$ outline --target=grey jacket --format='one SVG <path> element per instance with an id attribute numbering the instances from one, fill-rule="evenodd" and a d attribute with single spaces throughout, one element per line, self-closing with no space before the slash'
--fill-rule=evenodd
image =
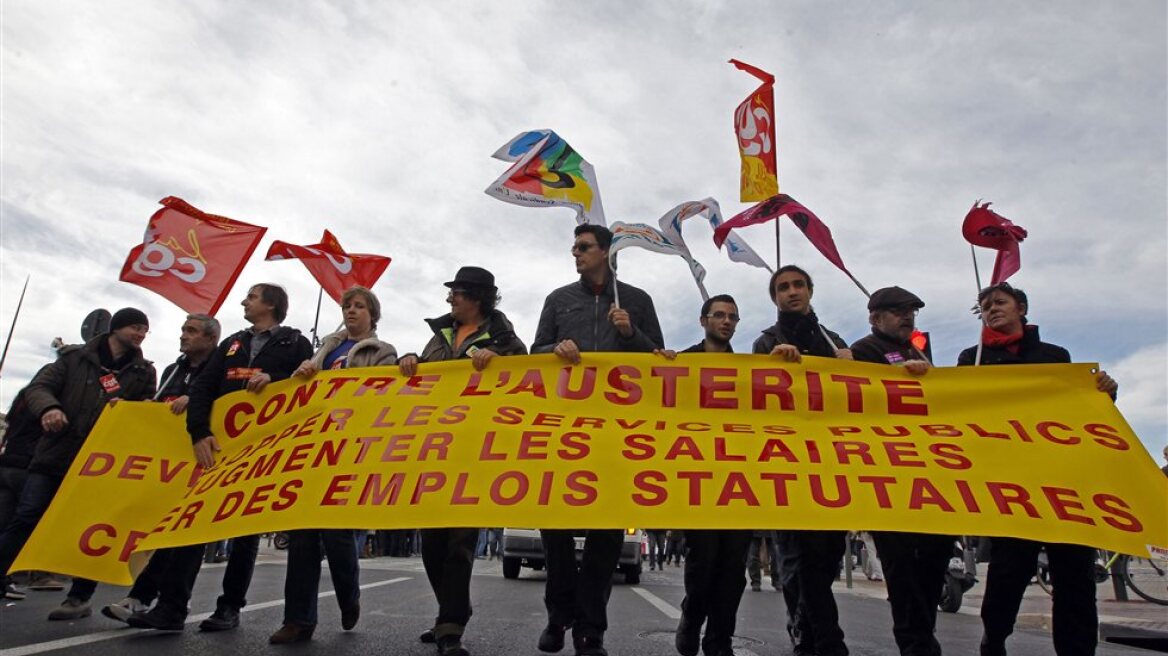
<path id="1" fill-rule="evenodd" d="M 391 344 L 379 340 L 374 331 L 369 337 L 358 342 L 352 347 L 345 362 L 345 368 L 366 367 L 397 364 L 397 351 Z M 323 368 L 325 359 L 328 354 L 349 338 L 347 329 L 342 329 L 327 336 L 323 339 L 320 347 L 310 360 L 317 368 Z"/>
<path id="2" fill-rule="evenodd" d="M 621 282 L 617 283 L 622 308 L 629 313 L 634 330 L 633 334 L 627 338 L 621 335 L 607 317 L 610 308 L 614 301 L 611 277 L 604 290 L 598 295 L 593 293 L 590 285 L 582 279 L 553 291 L 546 298 L 532 347 L 532 353 L 551 353 L 557 344 L 564 339 L 572 339 L 582 352 L 599 351 L 650 352 L 664 346 L 663 336 L 651 297 L 642 290 Z"/>

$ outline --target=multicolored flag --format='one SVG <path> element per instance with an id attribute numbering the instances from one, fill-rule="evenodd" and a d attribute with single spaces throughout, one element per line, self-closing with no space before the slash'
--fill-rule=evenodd
<path id="1" fill-rule="evenodd" d="M 971 244 L 997 250 L 997 254 L 990 284 L 995 285 L 1006 280 L 1021 268 L 1019 243 L 1029 235 L 1026 230 L 989 209 L 990 201 L 979 205 L 980 200 L 975 203 L 964 219 L 962 229 L 963 236 Z"/>
<path id="2" fill-rule="evenodd" d="M 643 223 L 627 223 L 618 221 L 612 224 L 611 229 L 613 236 L 608 255 L 610 268 L 616 271 L 615 258 L 617 252 L 627 247 L 636 246 L 655 252 L 679 256 L 686 260 L 704 301 L 709 297 L 703 282 L 706 275 L 704 267 L 694 259 L 685 245 L 673 242 L 659 230 Z"/>
<path id="3" fill-rule="evenodd" d="M 329 231 L 325 229 L 321 243 L 307 246 L 296 245 L 280 241 L 272 242 L 265 259 L 269 261 L 288 259 L 299 259 L 321 286 L 324 291 L 340 305 L 344 291 L 356 285 L 372 288 L 391 262 L 391 257 L 369 254 L 348 254 Z"/>
<path id="4" fill-rule="evenodd" d="M 761 201 L 778 193 L 774 113 L 774 76 L 760 69 L 732 58 L 729 63 L 761 80 L 762 84 L 735 109 L 734 124 L 741 160 L 740 200 L 744 202 Z"/>
<path id="5" fill-rule="evenodd" d="M 719 204 L 711 196 L 699 201 L 688 201 L 673 208 L 659 219 L 662 233 L 673 242 L 687 247 L 681 233 L 681 223 L 687 219 L 695 216 L 704 215 L 715 230 L 723 221 Z M 726 252 L 731 260 L 770 270 L 771 268 L 740 236 L 731 231 L 725 239 Z"/>
<path id="6" fill-rule="evenodd" d="M 566 206 L 576 209 L 578 223 L 606 225 L 594 169 L 567 143 L 552 130 L 536 130 L 520 133 L 491 156 L 514 164 L 484 192 L 506 202 L 532 207 Z"/>
<path id="7" fill-rule="evenodd" d="M 268 228 L 205 213 L 176 197 L 166 197 L 159 202 L 164 207 L 153 214 L 149 221 L 143 242 L 131 250 L 122 268 L 119 279 L 148 289 L 164 297 L 188 313 L 215 314 Z"/>
<path id="8" fill-rule="evenodd" d="M 720 249 L 731 229 L 764 223 L 783 215 L 788 215 L 815 247 L 833 264 L 848 275 L 853 277 L 844 264 L 834 242 L 830 229 L 812 212 L 786 194 L 778 194 L 758 204 L 735 216 L 715 229 L 714 242 Z"/>

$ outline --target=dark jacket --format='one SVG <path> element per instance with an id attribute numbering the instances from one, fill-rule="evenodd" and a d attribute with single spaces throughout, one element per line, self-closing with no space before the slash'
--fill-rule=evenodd
<path id="1" fill-rule="evenodd" d="M 168 402 L 188 394 L 192 383 L 205 367 L 210 358 L 206 359 L 198 365 L 192 365 L 186 355 L 180 355 L 177 361 L 167 366 L 161 378 L 160 388 L 155 396 L 155 399 Z"/>
<path id="2" fill-rule="evenodd" d="M 434 334 L 427 344 L 419 358 L 421 362 L 432 362 L 466 358 L 473 355 L 472 349 L 488 348 L 499 355 L 527 355 L 527 348 L 516 335 L 512 325 L 502 312 L 494 310 L 487 317 L 485 322 L 473 333 L 462 342 L 457 349 L 452 345 L 456 332 L 455 323 L 452 316 L 448 314 L 438 318 L 426 320 Z"/>
<path id="3" fill-rule="evenodd" d="M 258 369 L 270 376 L 272 382 L 288 379 L 302 362 L 313 356 L 311 343 L 295 329 L 279 325 L 259 353 L 253 354 L 250 349 L 253 333 L 248 329 L 235 333 L 221 342 L 191 386 L 187 411 L 187 429 L 194 443 L 212 434 L 210 420 L 213 402 L 224 395 L 245 389 L 249 376 L 245 370 Z"/>
<path id="4" fill-rule="evenodd" d="M 685 353 L 706 352 L 705 349 L 704 340 L 692 346 L 687 348 L 680 352 Z M 727 353 L 732 353 L 734 352 L 731 345 L 727 344 Z"/>
<path id="5" fill-rule="evenodd" d="M 590 284 L 582 279 L 553 291 L 546 298 L 531 351 L 533 353 L 551 353 L 560 341 L 571 338 L 582 352 L 608 351 L 647 352 L 664 347 L 664 341 L 652 299 L 642 290 L 621 282 L 617 283 L 622 308 L 628 312 L 635 332 L 629 337 L 622 336 L 608 319 L 608 313 L 614 300 L 611 277 L 601 294 L 594 294 Z"/>
<path id="6" fill-rule="evenodd" d="M 1070 363 L 1071 357 L 1068 351 L 1063 347 L 1041 341 L 1037 326 L 1026 324 L 1018 353 L 1012 353 L 1008 348 L 984 346 L 982 353 L 981 365 L 1015 364 Z M 974 365 L 978 347 L 974 346 L 961 351 L 958 358 L 958 366 L 967 366 Z"/>
<path id="7" fill-rule="evenodd" d="M 779 320 L 772 326 L 764 329 L 753 345 L 753 354 L 769 354 L 778 344 L 791 344 L 797 347 L 802 354 L 825 357 L 835 357 L 835 349 L 847 348 L 846 342 L 837 334 L 820 325 L 816 316 L 813 312 L 805 315 L 782 313 Z M 829 344 L 823 334 L 824 330 L 829 335 L 833 343 Z"/>
<path id="8" fill-rule="evenodd" d="M 3 437 L 0 441 L 0 467 L 9 467 L 19 469 L 28 469 L 37 443 L 42 434 L 40 419 L 29 410 L 24 388 L 18 392 L 5 417 L 6 428 Z"/>
<path id="9" fill-rule="evenodd" d="M 897 365 L 909 360 L 923 360 L 931 361 L 927 354 L 922 353 L 909 342 L 901 342 L 873 329 L 872 333 L 862 338 L 851 345 L 853 356 L 856 361 L 884 364 L 892 364 Z"/>
<path id="10" fill-rule="evenodd" d="M 103 344 L 110 338 L 108 333 L 93 338 L 83 345 L 64 346 L 56 361 L 41 369 L 25 390 L 30 413 L 39 420 L 49 410 L 59 407 L 65 414 L 69 423 L 61 432 L 44 435 L 38 442 L 29 466 L 29 471 L 64 476 L 110 399 L 145 400 L 153 396 L 156 384 L 156 371 L 151 362 L 144 359 L 139 349 L 132 349 L 115 368 L 108 368 L 102 361 Z M 109 391 L 102 384 L 103 377 L 111 375 L 116 379 L 116 388 Z"/>

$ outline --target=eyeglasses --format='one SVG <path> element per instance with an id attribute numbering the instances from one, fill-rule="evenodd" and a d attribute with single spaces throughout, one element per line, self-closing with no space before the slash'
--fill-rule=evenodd
<path id="1" fill-rule="evenodd" d="M 595 246 L 598 245 L 590 242 L 582 242 L 580 243 L 575 243 L 571 248 L 571 252 L 575 253 L 577 252 L 582 253 L 586 252 Z"/>
<path id="2" fill-rule="evenodd" d="M 917 316 L 919 312 L 919 308 L 908 306 L 896 307 L 884 308 L 885 311 L 899 317 L 913 317 Z"/>
<path id="3" fill-rule="evenodd" d="M 728 313 L 720 311 L 715 312 L 704 315 L 706 318 L 713 319 L 717 321 L 720 321 L 728 319 L 732 322 L 736 323 L 740 321 L 740 316 L 735 313 Z"/>

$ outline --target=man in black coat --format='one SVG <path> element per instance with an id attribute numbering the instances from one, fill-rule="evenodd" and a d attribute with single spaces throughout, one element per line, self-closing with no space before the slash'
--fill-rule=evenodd
<path id="1" fill-rule="evenodd" d="M 566 362 L 577 364 L 581 362 L 581 353 L 589 351 L 648 352 L 663 348 L 663 338 L 652 300 L 644 291 L 630 285 L 613 280 L 608 267 L 608 256 L 613 234 L 603 226 L 584 224 L 575 228 L 575 240 L 571 249 L 580 279 L 549 294 L 543 307 L 531 353 L 554 353 Z M 602 641 L 607 627 L 606 607 L 611 591 L 611 578 L 619 560 L 624 532 L 617 530 L 587 530 L 582 562 L 577 566 L 573 530 L 542 530 L 541 534 L 546 556 L 547 580 L 545 596 L 549 620 L 538 641 L 539 650 L 558 653 L 563 647 L 565 631 L 571 626 L 577 656 L 607 656 Z"/>
<path id="2" fill-rule="evenodd" d="M 846 547 L 846 532 L 835 530 L 802 531 L 782 530 L 777 533 L 781 572 L 781 584 L 788 615 L 788 629 L 796 655 L 842 656 L 848 653 L 839 623 L 837 606 L 831 588 Z M 779 308 L 779 319 L 754 342 L 753 353 L 768 354 L 790 362 L 800 362 L 803 355 L 852 359 L 851 353 L 840 336 L 821 325 L 810 303 L 814 288 L 810 275 L 798 266 L 785 265 L 771 277 L 769 288 L 771 298 Z"/>
<path id="3" fill-rule="evenodd" d="M 217 438 L 211 430 L 211 410 L 216 399 L 241 389 L 258 394 L 271 382 L 289 378 L 299 365 L 313 355 L 311 344 L 298 330 L 280 325 L 287 315 L 289 303 L 286 291 L 278 285 L 263 283 L 251 287 L 242 303 L 245 318 L 252 326 L 228 337 L 215 349 L 203 370 L 191 385 L 187 407 L 187 430 L 192 440 L 197 463 L 205 469 L 211 468 L 220 449 Z M 223 594 L 218 598 L 215 612 L 199 624 L 202 631 L 221 631 L 239 627 L 241 609 L 245 604 L 259 546 L 259 535 L 235 537 L 223 580 Z M 133 627 L 182 631 L 195 577 L 185 575 L 168 577 L 160 585 L 158 605 L 150 612 L 133 614 L 127 621 Z M 197 550 L 187 550 L 181 559 L 176 557 L 172 566 L 186 573 L 191 568 L 198 569 L 202 560 Z"/>
<path id="4" fill-rule="evenodd" d="M 104 409 L 115 400 L 145 400 L 155 394 L 156 372 L 152 364 L 143 357 L 140 346 L 149 331 L 149 320 L 143 312 L 134 308 L 123 308 L 111 317 L 110 332 L 93 338 L 83 345 L 64 347 L 55 362 L 41 369 L 24 391 L 30 415 L 39 419 L 42 436 L 36 443 L 28 468 L 28 475 L 12 518 L 0 533 L 0 572 L 7 572 L 50 504 L 72 463 Z M 96 588 L 96 582 L 75 577 L 66 600 L 49 614 L 49 620 L 73 620 L 91 615 L 90 599 Z"/>
<path id="5" fill-rule="evenodd" d="M 872 535 L 883 569 L 893 621 L 893 635 L 902 656 L 933 656 L 941 653 L 941 647 L 935 637 L 936 618 L 949 560 L 953 552 L 954 536 L 906 532 L 874 531 Z M 925 375 L 931 366 L 929 355 L 912 344 L 916 315 L 925 304 L 914 294 L 899 287 L 887 287 L 873 293 L 868 304 L 871 333 L 851 345 L 854 360 L 903 367 L 909 373 L 916 376 Z"/>

